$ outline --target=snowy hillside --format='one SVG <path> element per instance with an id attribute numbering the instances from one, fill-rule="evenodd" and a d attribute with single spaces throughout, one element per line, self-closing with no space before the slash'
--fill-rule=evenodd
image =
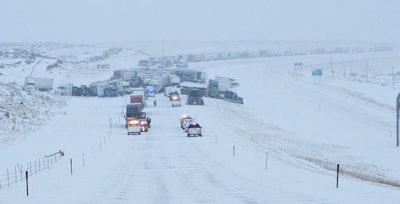
<path id="1" fill-rule="evenodd" d="M 25 77 L 46 77 L 55 78 L 55 86 L 64 83 L 86 83 L 91 82 L 79 77 L 85 74 L 91 81 L 94 79 L 105 80 L 109 75 L 109 71 L 116 69 L 121 69 L 132 68 L 136 66 L 139 59 L 148 58 L 148 54 L 133 48 L 126 48 L 124 49 L 112 47 L 102 47 L 89 45 L 69 44 L 56 44 L 52 43 L 34 44 L 24 44 L 18 43 L 10 44 L 4 43 L 0 45 L 0 81 L 5 82 L 15 82 L 20 85 L 24 84 Z M 110 64 L 110 70 L 97 69 L 97 64 Z"/>
<path id="2" fill-rule="evenodd" d="M 123 117 L 124 107 L 129 100 L 129 96 L 108 98 L 90 97 L 63 97 L 22 88 L 24 78 L 30 74 L 55 78 L 55 83 L 73 82 L 82 84 L 109 78 L 115 69 L 136 67 L 138 60 L 162 55 L 160 43 L 141 43 L 110 46 L 50 44 L 26 45 L 4 44 L 1 54 L 0 82 L 0 160 L 3 165 L 0 169 L 0 203 L 288 203 L 399 203 L 400 172 L 399 147 L 396 147 L 395 100 L 400 89 L 400 52 L 396 46 L 356 43 L 328 44 L 253 42 L 197 43 L 166 44 L 164 52 L 171 55 L 201 53 L 214 53 L 228 50 L 237 51 L 264 49 L 279 52 L 280 56 L 196 62 L 188 64 L 190 68 L 207 72 L 207 77 L 224 76 L 236 79 L 241 85 L 233 89 L 246 101 L 243 105 L 205 97 L 205 106 L 193 106 L 171 107 L 170 101 L 162 94 L 156 94 L 157 107 L 150 105 L 153 98 L 149 98 L 145 111 L 152 119 L 152 129 L 139 135 L 127 135 Z M 178 124 L 182 114 L 189 114 L 203 126 L 203 137 L 188 137 Z M 66 154 L 50 168 L 36 170 L 36 159 L 61 150 Z M 22 169 L 32 172 L 33 162 L 35 171 L 30 176 L 30 193 L 27 197 Z M 334 47 L 347 47 L 349 51 L 326 53 Z M 313 69 L 323 69 L 323 77 L 312 77 Z M 336 185 L 336 167 L 340 163 L 340 177 L 338 189 Z M 110 64 L 110 70 L 98 70 L 96 64 Z M 300 68 L 293 65 L 299 62 L 303 63 Z M 322 49 L 325 53 L 316 53 Z"/>
<path id="3" fill-rule="evenodd" d="M 63 107 L 66 105 L 65 100 L 48 94 L 32 90 L 27 90 L 15 84 L 11 83 L 5 84 L 0 82 L 0 136 L 0 146 L 14 143 L 17 140 L 22 139 L 39 127 L 43 125 L 55 115 L 55 113 L 61 112 Z"/>

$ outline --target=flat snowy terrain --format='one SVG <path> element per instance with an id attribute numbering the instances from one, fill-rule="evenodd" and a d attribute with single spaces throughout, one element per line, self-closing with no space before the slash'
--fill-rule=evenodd
<path id="1" fill-rule="evenodd" d="M 400 171 L 400 147 L 396 147 L 396 114 L 395 103 L 400 85 L 396 72 L 400 65 L 399 50 L 392 51 L 333 54 L 316 54 L 199 62 L 189 64 L 190 68 L 207 72 L 208 77 L 224 76 L 236 79 L 241 85 L 234 90 L 244 98 L 244 105 L 236 104 L 221 100 L 205 98 L 205 106 L 193 106 L 171 107 L 170 101 L 162 94 L 157 94 L 158 107 L 151 106 L 151 97 L 145 110 L 152 119 L 152 129 L 139 135 L 127 135 L 122 115 L 129 96 L 112 98 L 84 97 L 62 97 L 18 89 L 28 72 L 17 68 L 2 70 L 2 109 L 12 99 L 8 82 L 17 82 L 15 93 L 20 93 L 22 101 L 47 97 L 42 104 L 35 104 L 26 108 L 31 114 L 24 118 L 30 128 L 19 127 L 1 132 L 0 159 L 0 203 L 399 203 Z M 150 51 L 141 52 L 136 49 L 120 49 L 118 53 L 96 62 L 86 62 L 87 56 L 99 52 L 99 48 L 76 47 L 72 50 L 66 63 L 76 64 L 71 72 L 66 65 L 55 68 L 50 75 L 59 83 L 64 82 L 85 83 L 110 77 L 115 69 L 135 67 L 138 59 L 147 58 Z M 182 114 L 189 114 L 203 126 L 203 137 L 188 137 L 180 127 L 179 120 Z M 65 155 L 50 165 L 44 156 L 60 151 Z M 25 177 L 20 170 L 28 167 L 31 174 L 29 178 L 29 196 L 27 196 Z M 111 64 L 112 70 L 96 70 L 95 63 Z M 311 70 L 323 68 L 322 79 L 311 77 Z M 339 188 L 336 187 L 336 165 L 340 163 Z M 294 68 L 294 62 L 303 62 L 303 68 Z M 210 46 L 204 52 L 221 49 Z M 74 52 L 81 60 L 71 60 Z M 47 69 L 39 63 L 37 70 Z M 2 121 L 9 121 L 7 117 L 2 116 Z M 10 117 L 20 118 L 19 113 Z M 14 140 L 8 137 L 12 132 Z"/>

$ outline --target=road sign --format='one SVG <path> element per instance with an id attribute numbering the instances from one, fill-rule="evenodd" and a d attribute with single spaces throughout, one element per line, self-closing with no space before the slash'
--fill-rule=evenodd
<path id="1" fill-rule="evenodd" d="M 303 65 L 303 63 L 301 62 L 298 62 L 294 63 L 294 66 L 297 67 L 302 67 Z"/>
<path id="2" fill-rule="evenodd" d="M 323 74 L 322 73 L 322 69 L 316 69 L 312 71 L 312 76 L 322 76 Z"/>

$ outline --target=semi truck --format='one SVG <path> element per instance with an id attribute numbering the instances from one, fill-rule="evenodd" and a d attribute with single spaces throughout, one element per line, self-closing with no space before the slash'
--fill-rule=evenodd
<path id="1" fill-rule="evenodd" d="M 170 82 L 172 86 L 176 86 L 179 85 L 181 81 L 180 82 L 180 77 L 175 75 L 171 75 L 170 78 Z"/>
<path id="2" fill-rule="evenodd" d="M 193 88 L 189 90 L 188 98 L 187 99 L 186 104 L 189 105 L 204 105 L 204 102 L 202 98 L 202 91 L 199 89 Z"/>
<path id="3" fill-rule="evenodd" d="M 143 107 L 141 103 L 131 103 L 126 105 L 126 111 L 125 116 L 124 116 L 126 121 L 125 125 L 126 129 L 128 127 L 129 121 L 134 120 L 136 120 L 142 117 L 142 113 Z"/>
<path id="4" fill-rule="evenodd" d="M 225 91 L 224 94 L 224 100 L 225 100 L 236 103 L 243 104 L 243 98 L 238 96 L 237 93 L 230 91 Z"/>
<path id="5" fill-rule="evenodd" d="M 41 91 L 49 91 L 53 89 L 53 78 L 46 78 L 30 77 L 26 77 L 24 86 L 27 88 L 32 88 Z"/>
<path id="6" fill-rule="evenodd" d="M 143 107 L 144 103 L 143 101 L 144 101 L 143 95 L 130 95 L 130 103 L 138 103 L 142 104 Z"/>
<path id="7" fill-rule="evenodd" d="M 133 100 L 137 100 L 136 97 L 137 96 L 141 96 L 141 102 L 143 106 L 146 106 L 146 101 L 148 96 L 144 89 L 141 87 L 137 87 L 139 88 L 133 88 L 131 93 L 131 97 L 130 98 L 132 102 L 133 96 L 136 96 L 134 97 L 135 99 Z"/>
<path id="8" fill-rule="evenodd" d="M 232 87 L 232 81 L 234 81 L 234 79 L 229 78 L 225 77 L 217 76 L 215 77 L 215 81 L 219 82 L 218 83 L 218 88 L 220 92 L 224 92 L 228 90 Z"/>
<path id="9" fill-rule="evenodd" d="M 117 94 L 120 95 L 130 94 L 132 92 L 133 88 L 131 88 L 129 82 L 121 80 L 114 80 L 112 81 L 108 81 L 108 85 L 112 87 L 116 88 Z"/>
<path id="10" fill-rule="evenodd" d="M 71 83 L 66 83 L 68 84 L 63 84 L 59 85 L 55 91 L 56 94 L 67 96 L 72 96 L 73 94 L 73 84 Z"/>

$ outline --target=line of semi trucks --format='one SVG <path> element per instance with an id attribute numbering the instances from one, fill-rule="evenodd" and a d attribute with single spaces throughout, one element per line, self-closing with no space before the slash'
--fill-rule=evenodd
<path id="1" fill-rule="evenodd" d="M 131 94 L 136 88 L 144 87 L 147 94 L 154 96 L 154 94 L 163 92 L 171 87 L 181 87 L 182 94 L 188 95 L 188 104 L 204 104 L 201 97 L 207 96 L 208 97 L 226 100 L 231 102 L 243 104 L 243 98 L 239 97 L 232 89 L 240 85 L 238 84 L 235 79 L 219 76 L 216 77 L 207 81 L 207 73 L 191 70 L 184 70 L 180 69 L 166 73 L 165 69 L 154 69 L 150 70 L 144 69 L 131 70 L 116 70 L 113 75 L 109 80 L 93 82 L 88 85 L 74 85 L 71 83 L 58 86 L 55 92 L 61 95 L 74 96 L 88 96 L 111 97 L 115 97 L 121 95 Z"/>

